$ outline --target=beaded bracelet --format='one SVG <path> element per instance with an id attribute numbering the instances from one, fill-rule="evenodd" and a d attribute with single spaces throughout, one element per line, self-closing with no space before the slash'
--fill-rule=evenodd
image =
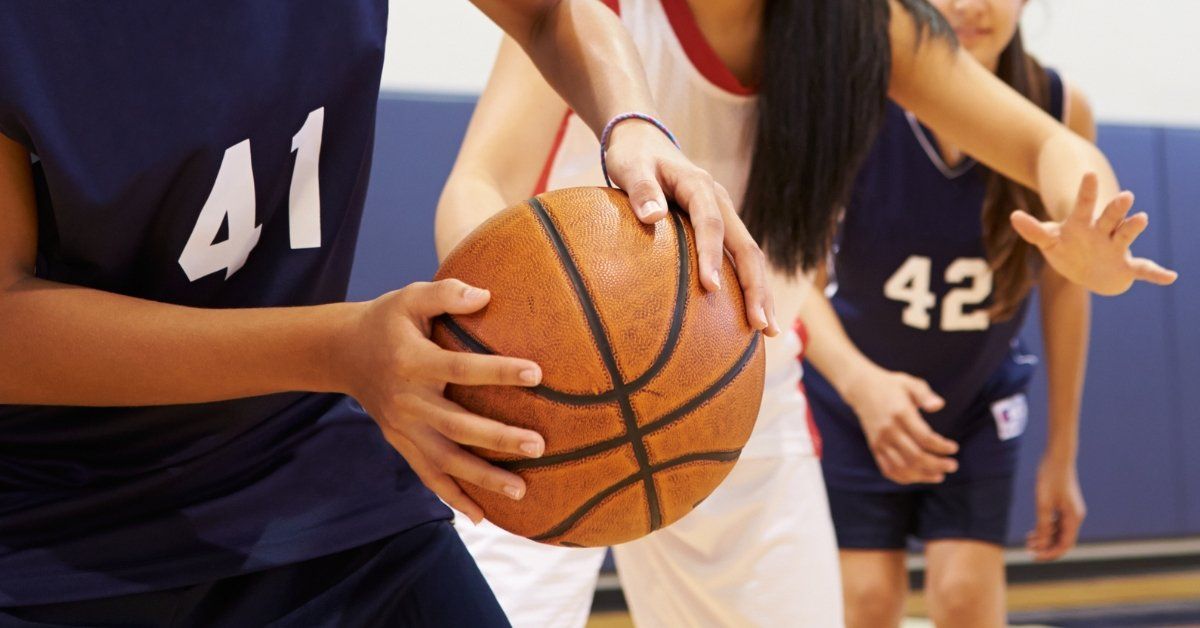
<path id="1" fill-rule="evenodd" d="M 603 173 L 607 186 L 614 187 L 608 173 L 606 161 L 606 152 L 611 134 L 615 126 L 624 121 L 632 119 L 636 119 L 648 122 L 663 132 L 676 147 L 680 148 L 679 142 L 671 131 L 658 119 L 648 114 L 637 112 L 630 112 L 620 114 L 612 118 L 603 129 L 600 139 L 600 159 Z"/>

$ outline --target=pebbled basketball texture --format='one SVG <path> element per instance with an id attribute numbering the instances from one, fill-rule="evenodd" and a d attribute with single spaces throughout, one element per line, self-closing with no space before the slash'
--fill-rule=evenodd
<path id="1" fill-rule="evenodd" d="M 462 487 L 497 526 L 537 541 L 564 546 L 603 546 L 634 540 L 682 518 L 717 487 L 733 466 L 754 425 L 763 390 L 764 350 L 761 334 L 748 326 L 736 273 L 727 258 L 721 270 L 721 290 L 707 294 L 699 283 L 694 237 L 690 224 L 675 211 L 653 226 L 638 222 L 624 193 L 605 188 L 574 188 L 545 193 L 501 212 L 475 230 L 445 259 L 436 278 L 455 278 L 492 291 L 491 303 L 479 313 L 438 317 L 431 338 L 447 349 L 506 355 L 535 360 L 544 370 L 539 388 L 448 386 L 446 396 L 475 413 L 539 432 L 547 442 L 544 457 L 528 460 L 477 448 L 477 454 L 524 477 L 527 495 L 519 502 L 463 482 Z"/>

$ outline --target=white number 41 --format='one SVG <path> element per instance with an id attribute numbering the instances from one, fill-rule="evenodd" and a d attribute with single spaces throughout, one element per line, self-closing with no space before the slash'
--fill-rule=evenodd
<path id="1" fill-rule="evenodd" d="M 949 284 L 959 284 L 970 279 L 970 286 L 951 289 L 943 300 L 940 321 L 942 331 L 975 331 L 988 329 L 989 317 L 986 309 L 977 309 L 968 314 L 964 312 L 964 307 L 981 304 L 992 291 L 992 272 L 986 260 L 979 258 L 959 258 L 949 265 L 945 273 L 945 281 Z M 936 295 L 930 291 L 931 261 L 929 257 L 913 255 L 906 260 L 884 285 L 884 293 L 887 298 L 909 304 L 902 312 L 902 321 L 908 326 L 924 330 L 929 329 L 931 325 L 930 311 L 936 304 Z"/>
<path id="2" fill-rule="evenodd" d="M 224 269 L 227 280 L 242 267 L 258 242 L 262 226 L 256 224 L 256 201 L 249 138 L 226 149 L 210 194 L 201 209 L 196 223 L 178 262 L 191 282 Z M 290 245 L 292 249 L 320 248 L 321 244 L 319 166 L 324 114 L 324 107 L 311 111 L 300 130 L 293 136 L 292 150 L 296 155 L 289 195 L 289 225 Z M 228 238 L 215 242 L 223 221 L 227 224 Z"/>

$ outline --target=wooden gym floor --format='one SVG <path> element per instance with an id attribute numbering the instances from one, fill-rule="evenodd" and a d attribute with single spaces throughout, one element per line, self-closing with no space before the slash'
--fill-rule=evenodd
<path id="1" fill-rule="evenodd" d="M 1008 606 L 1015 622 L 1021 622 L 1023 618 L 1050 618 L 1042 625 L 1082 626 L 1194 626 L 1200 628 L 1200 571 L 1192 571 L 1113 577 L 1086 578 L 1009 585 Z M 587 628 L 628 628 L 634 626 L 626 612 L 602 612 L 593 614 Z M 923 619 L 925 606 L 922 594 L 916 593 L 907 601 L 908 617 L 903 628 L 916 628 L 933 625 Z"/>

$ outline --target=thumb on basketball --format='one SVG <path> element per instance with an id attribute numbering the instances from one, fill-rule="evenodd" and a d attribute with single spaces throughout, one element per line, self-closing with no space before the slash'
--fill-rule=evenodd
<path id="1" fill-rule="evenodd" d="M 637 178 L 636 182 L 626 189 L 636 215 L 643 223 L 652 224 L 666 217 L 668 205 L 661 187 L 653 176 L 653 172 L 648 172 Z"/>

